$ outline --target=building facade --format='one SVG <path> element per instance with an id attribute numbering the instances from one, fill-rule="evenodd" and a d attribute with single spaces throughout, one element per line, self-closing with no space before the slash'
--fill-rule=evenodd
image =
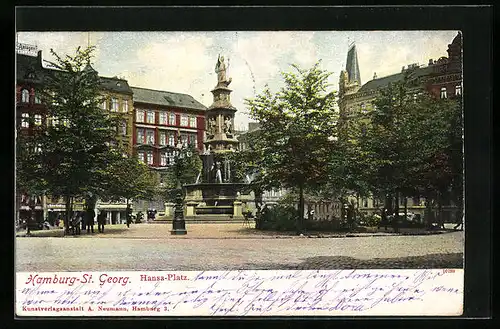
<path id="1" fill-rule="evenodd" d="M 134 152 L 140 160 L 155 169 L 164 169 L 173 163 L 175 153 L 178 148 L 192 145 L 202 153 L 205 127 L 205 115 L 206 107 L 197 101 L 190 95 L 142 88 L 132 87 L 134 112 L 133 127 L 133 142 Z"/>
<path id="2" fill-rule="evenodd" d="M 437 60 L 430 59 L 427 65 L 411 64 L 403 67 L 401 72 L 379 78 L 375 73 L 373 79 L 361 85 L 356 46 L 351 44 L 347 58 L 346 69 L 341 72 L 339 80 L 339 125 L 341 138 L 348 138 L 349 132 L 349 123 L 357 119 L 357 115 L 374 109 L 373 103 L 378 95 L 380 89 L 385 87 L 392 83 L 403 80 L 405 73 L 411 71 L 415 84 L 414 93 L 429 92 L 437 98 L 462 98 L 462 37 L 460 32 L 447 47 L 448 57 L 442 57 Z M 363 199 L 351 198 L 356 202 L 360 210 L 369 213 L 377 213 L 383 206 L 383 201 L 370 198 Z M 400 209 L 406 205 L 409 212 L 423 215 L 425 207 L 424 200 L 417 198 L 400 198 Z M 451 215 L 453 206 L 448 206 L 449 210 L 445 216 Z"/>
<path id="3" fill-rule="evenodd" d="M 56 120 L 47 117 L 47 108 L 42 102 L 40 96 L 45 75 L 52 69 L 43 67 L 42 52 L 38 50 L 37 54 L 16 53 L 16 60 L 16 131 L 21 134 L 35 135 L 43 130 L 47 125 L 56 124 Z M 132 152 L 132 127 L 133 117 L 132 92 L 126 80 L 106 77 L 100 77 L 102 95 L 105 99 L 102 106 L 121 119 L 121 124 L 116 128 L 117 134 L 117 142 L 129 152 Z M 65 205 L 62 199 L 45 195 L 37 198 L 36 215 L 38 221 L 51 218 L 65 211 Z M 126 203 L 104 203 L 100 209 L 105 209 L 109 211 L 109 223 L 120 222 L 120 212 L 123 219 Z M 16 195 L 18 212 L 26 207 L 21 201 L 27 199 L 23 191 L 17 191 Z M 73 207 L 74 211 L 83 211 L 83 200 L 76 199 Z M 85 69 L 93 70 L 92 66 L 88 65 Z"/>

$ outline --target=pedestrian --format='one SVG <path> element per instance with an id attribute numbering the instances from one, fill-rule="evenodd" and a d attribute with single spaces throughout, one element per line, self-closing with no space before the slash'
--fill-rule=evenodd
<path id="1" fill-rule="evenodd" d="M 107 215 L 107 212 L 104 210 L 103 209 L 98 217 L 98 229 L 100 233 L 102 233 L 104 232 L 104 228 Z"/>
<path id="2" fill-rule="evenodd" d="M 87 229 L 87 233 L 94 233 L 95 216 L 95 212 L 94 209 L 87 209 L 86 216 L 85 214 Z"/>
<path id="3" fill-rule="evenodd" d="M 132 210 L 130 206 L 130 204 L 127 205 L 126 214 L 126 223 L 128 228 L 129 228 L 132 221 Z"/>

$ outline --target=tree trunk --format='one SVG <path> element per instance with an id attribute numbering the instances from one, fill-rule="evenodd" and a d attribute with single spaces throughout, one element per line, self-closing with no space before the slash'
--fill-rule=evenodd
<path id="1" fill-rule="evenodd" d="M 440 228 L 444 229 L 444 224 L 442 207 L 443 201 L 443 193 L 439 191 L 437 193 L 438 218 L 437 217 L 438 223 Z"/>
<path id="2" fill-rule="evenodd" d="M 66 195 L 65 198 L 65 208 L 66 214 L 64 222 L 65 232 L 67 234 L 69 234 L 69 224 L 71 217 L 71 197 L 68 195 Z"/>
<path id="3" fill-rule="evenodd" d="M 299 207 L 298 212 L 299 210 L 299 215 L 297 225 L 297 233 L 300 234 L 303 232 L 304 209 L 304 192 L 303 187 L 301 184 L 299 187 Z"/>
<path id="4" fill-rule="evenodd" d="M 408 213 L 408 198 L 406 197 L 404 197 L 404 211 L 405 221 L 408 217 L 407 218 Z"/>
<path id="5" fill-rule="evenodd" d="M 397 192 L 394 199 L 395 201 L 393 225 L 394 232 L 399 232 L 399 193 Z"/>
<path id="6" fill-rule="evenodd" d="M 425 199 L 425 206 L 426 206 L 424 214 L 426 224 L 427 228 L 431 228 L 432 226 L 432 219 L 433 221 L 432 215 L 432 211 L 431 198 L 428 196 L 426 196 Z"/>

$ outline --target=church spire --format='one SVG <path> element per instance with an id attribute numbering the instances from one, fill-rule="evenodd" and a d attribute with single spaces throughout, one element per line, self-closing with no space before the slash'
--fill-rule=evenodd
<path id="1" fill-rule="evenodd" d="M 348 80 L 349 84 L 357 82 L 359 86 L 360 84 L 361 86 L 361 80 L 359 67 L 357 55 L 356 46 L 354 42 L 350 45 L 350 47 L 347 55 L 346 70 L 348 74 Z"/>

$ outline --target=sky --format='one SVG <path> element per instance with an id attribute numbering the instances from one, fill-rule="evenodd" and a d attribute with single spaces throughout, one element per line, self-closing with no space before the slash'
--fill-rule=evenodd
<path id="1" fill-rule="evenodd" d="M 250 121 L 244 100 L 260 93 L 267 84 L 274 93 L 282 86 L 281 72 L 292 70 L 290 64 L 294 63 L 304 68 L 309 68 L 321 59 L 320 68 L 333 73 L 330 77 L 331 90 L 338 90 L 339 73 L 345 69 L 347 53 L 352 41 L 356 44 L 362 84 L 372 79 L 375 72 L 380 77 L 400 72 L 403 66 L 415 63 L 426 65 L 429 60 L 447 56 L 447 47 L 459 31 L 299 31 L 177 32 L 17 32 L 17 42 L 35 45 L 41 50 L 43 59 L 54 60 L 50 53 L 51 47 L 58 55 L 73 54 L 78 46 L 86 47 L 90 44 L 96 47 L 92 64 L 100 76 L 125 78 L 131 86 L 190 94 L 207 107 L 213 103 L 211 91 L 217 83 L 215 67 L 219 53 L 229 60 L 227 75 L 233 79 L 229 87 L 233 90 L 231 102 L 238 110 L 235 117 L 235 127 L 239 130 L 246 130 Z"/>

